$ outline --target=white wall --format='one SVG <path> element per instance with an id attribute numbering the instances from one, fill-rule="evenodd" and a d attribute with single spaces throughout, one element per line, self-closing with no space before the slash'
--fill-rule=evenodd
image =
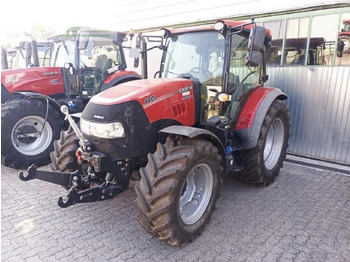
<path id="1" fill-rule="evenodd" d="M 350 0 L 282 0 L 278 1 L 274 0 L 223 0 L 219 1 L 207 0 L 175 0 L 171 1 L 157 0 L 130 0 L 124 3 L 117 1 L 113 1 L 107 0 L 109 8 L 104 10 L 104 18 L 99 21 L 100 27 L 117 30 L 157 28 L 164 26 L 174 25 L 219 19 L 220 18 L 247 16 L 282 11 L 325 5 L 341 3 L 348 3 L 350 6 Z M 95 25 L 98 21 L 94 21 Z"/>

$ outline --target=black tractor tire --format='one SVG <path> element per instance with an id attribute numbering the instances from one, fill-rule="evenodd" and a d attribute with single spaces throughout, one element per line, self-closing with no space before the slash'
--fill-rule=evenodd
<path id="1" fill-rule="evenodd" d="M 81 170 L 81 166 L 78 164 L 76 155 L 75 154 L 78 148 L 78 144 L 79 140 L 71 127 L 67 130 L 61 131 L 59 140 L 54 141 L 54 150 L 50 154 L 51 162 L 50 166 L 53 171 L 66 172 L 72 172 L 77 170 Z"/>
<path id="2" fill-rule="evenodd" d="M 244 170 L 239 174 L 242 179 L 248 183 L 260 186 L 267 186 L 275 181 L 276 178 L 279 174 L 280 169 L 283 167 L 283 162 L 286 157 L 286 153 L 288 146 L 288 140 L 290 136 L 290 115 L 288 106 L 285 101 L 275 100 L 269 108 L 265 116 L 260 132 L 257 146 L 250 150 L 246 150 L 244 153 Z"/>
<path id="3" fill-rule="evenodd" d="M 148 163 L 145 167 L 140 169 L 141 181 L 135 187 L 137 198 L 136 202 L 138 209 L 138 213 L 137 218 L 143 227 L 154 236 L 160 240 L 166 241 L 171 245 L 178 245 L 182 246 L 191 241 L 203 231 L 205 225 L 210 219 L 211 214 L 215 208 L 216 201 L 218 197 L 221 178 L 222 169 L 220 164 L 221 160 L 218 150 L 213 144 L 205 140 L 199 139 L 189 139 L 178 137 L 175 139 L 168 137 L 164 144 L 157 143 L 157 151 L 153 154 L 148 154 Z"/>
<path id="4" fill-rule="evenodd" d="M 2 104 L 1 116 L 1 162 L 6 166 L 17 169 L 22 168 L 26 168 L 32 164 L 39 166 L 48 164 L 50 159 L 49 154 L 53 149 L 53 141 L 59 138 L 59 133 L 64 127 L 64 121 L 57 110 L 53 106 L 49 105 L 48 115 L 46 124 L 45 119 L 48 104 L 44 101 L 33 99 L 14 99 Z M 24 135 L 43 131 L 38 137 L 20 137 L 17 135 Z M 17 133 L 14 132 L 16 129 Z"/>
<path id="5" fill-rule="evenodd" d="M 345 54 L 350 54 L 350 35 L 342 35 L 341 37 L 340 35 L 338 41 L 343 41 L 344 43 L 344 49 L 342 53 Z"/>

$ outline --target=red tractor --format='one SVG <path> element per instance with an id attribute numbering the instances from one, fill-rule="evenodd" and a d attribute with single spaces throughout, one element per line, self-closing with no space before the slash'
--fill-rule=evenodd
<path id="1" fill-rule="evenodd" d="M 60 110 L 60 105 L 67 105 L 71 113 L 81 112 L 89 100 L 91 96 L 118 84 L 141 78 L 135 71 L 125 71 L 126 67 L 122 44 L 126 37 L 126 33 L 76 28 L 70 28 L 66 34 L 54 36 L 49 39 L 53 42 L 53 49 L 50 58 L 50 67 L 27 68 L 1 71 L 1 100 L 2 104 L 1 113 L 1 161 L 4 165 L 15 168 L 26 168 L 31 164 L 41 165 L 47 163 L 50 159 L 49 154 L 53 149 L 53 141 L 59 139 L 60 131 L 67 128 Z"/>
<path id="2" fill-rule="evenodd" d="M 343 23 L 343 27 L 341 31 L 338 35 L 338 42 L 337 53 L 338 57 L 341 57 L 343 52 L 345 54 L 350 54 L 350 20 L 343 20 L 342 23 Z"/>
<path id="3" fill-rule="evenodd" d="M 33 164 L 25 174 L 20 172 L 20 179 L 25 181 L 36 178 L 64 186 L 69 190 L 66 198 L 59 197 L 58 206 L 65 207 L 79 203 L 100 201 L 112 198 L 129 187 L 129 179 L 140 175 L 140 181 L 135 187 L 137 195 L 138 219 L 144 228 L 157 238 L 173 245 L 183 245 L 197 236 L 203 229 L 215 207 L 220 185 L 224 174 L 236 174 L 249 183 L 259 185 L 268 185 L 276 180 L 286 155 L 290 126 L 290 115 L 286 102 L 287 96 L 277 88 L 263 87 L 266 79 L 266 52 L 271 44 L 271 32 L 251 22 L 247 23 L 221 20 L 213 26 L 203 26 L 180 29 L 165 29 L 165 44 L 160 46 L 164 51 L 158 79 L 131 81 L 93 96 L 82 113 L 79 128 L 70 116 L 66 107 L 61 108 L 71 124 L 71 129 L 62 132 L 60 140 L 55 143 L 55 151 L 51 153 L 53 171 L 39 171 Z M 207 106 L 212 102 L 212 95 L 216 98 L 215 106 Z"/>

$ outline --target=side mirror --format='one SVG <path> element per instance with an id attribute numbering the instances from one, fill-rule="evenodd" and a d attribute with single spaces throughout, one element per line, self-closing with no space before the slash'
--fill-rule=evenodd
<path id="1" fill-rule="evenodd" d="M 245 65 L 251 67 L 255 67 L 259 66 L 262 56 L 261 51 L 262 53 L 264 49 L 265 33 L 265 27 L 259 26 L 254 25 L 251 29 L 250 32 L 247 49 L 248 49 L 248 52 L 245 58 Z"/>
<path id="2" fill-rule="evenodd" d="M 134 68 L 137 68 L 139 64 L 139 59 L 140 61 L 139 57 L 141 52 L 141 43 L 139 35 L 136 39 L 136 48 L 134 49 L 135 51 L 130 50 L 130 51 L 129 55 L 131 58 L 132 52 L 134 56 L 135 55 L 134 57 L 133 55 L 134 59 Z M 138 52 L 135 50 L 139 50 L 139 52 L 140 53 L 136 54 Z"/>
<path id="3" fill-rule="evenodd" d="M 31 44 L 29 42 L 25 42 L 25 57 L 28 59 L 30 59 L 32 55 L 32 53 Z"/>
<path id="4" fill-rule="evenodd" d="M 257 51 L 253 51 L 251 52 L 249 51 L 246 56 L 245 59 L 245 65 L 251 67 L 258 67 L 262 58 L 262 56 L 261 52 Z"/>
<path id="5" fill-rule="evenodd" d="M 248 50 L 257 51 L 263 51 L 264 46 L 265 34 L 265 27 L 254 25 L 250 31 L 250 32 L 248 44 Z"/>
<path id="6" fill-rule="evenodd" d="M 1 68 L 2 70 L 9 69 L 7 55 L 7 51 L 5 47 L 1 45 Z"/>

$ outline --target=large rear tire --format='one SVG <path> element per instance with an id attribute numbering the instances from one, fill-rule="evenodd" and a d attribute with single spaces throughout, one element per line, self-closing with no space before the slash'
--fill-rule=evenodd
<path id="1" fill-rule="evenodd" d="M 49 105 L 48 117 L 46 123 L 45 121 L 47 106 L 46 102 L 33 99 L 15 99 L 2 104 L 1 121 L 1 162 L 6 166 L 18 169 L 21 168 L 26 168 L 32 164 L 39 166 L 49 163 L 49 154 L 53 147 L 53 141 L 58 139 L 60 131 L 64 128 L 64 122 L 58 111 Z"/>
<path id="2" fill-rule="evenodd" d="M 275 100 L 271 105 L 264 119 L 262 127 L 260 131 L 257 147 L 244 152 L 244 168 L 240 175 L 247 183 L 258 185 L 264 185 L 266 186 L 274 182 L 279 173 L 280 170 L 286 157 L 286 153 L 288 146 L 288 141 L 290 134 L 290 115 L 288 107 L 285 101 Z"/>
<path id="3" fill-rule="evenodd" d="M 80 170 L 81 166 L 78 164 L 76 155 L 75 154 L 78 148 L 78 144 L 79 140 L 71 127 L 67 130 L 63 130 L 60 135 L 60 139 L 54 142 L 54 150 L 50 154 L 51 162 L 50 166 L 53 171 L 66 172 L 72 172 L 76 170 Z"/>
<path id="4" fill-rule="evenodd" d="M 137 217 L 142 226 L 153 235 L 159 239 L 167 242 L 172 245 L 184 245 L 189 241 L 193 240 L 197 235 L 201 233 L 205 225 L 209 220 L 217 199 L 218 195 L 222 169 L 220 165 L 221 159 L 218 153 L 218 149 L 209 142 L 205 140 L 197 139 L 186 139 L 178 138 L 175 140 L 168 138 L 165 144 L 158 143 L 156 152 L 153 154 L 148 154 L 148 163 L 146 167 L 140 169 L 141 179 L 140 183 L 136 186 L 138 213 Z"/>

